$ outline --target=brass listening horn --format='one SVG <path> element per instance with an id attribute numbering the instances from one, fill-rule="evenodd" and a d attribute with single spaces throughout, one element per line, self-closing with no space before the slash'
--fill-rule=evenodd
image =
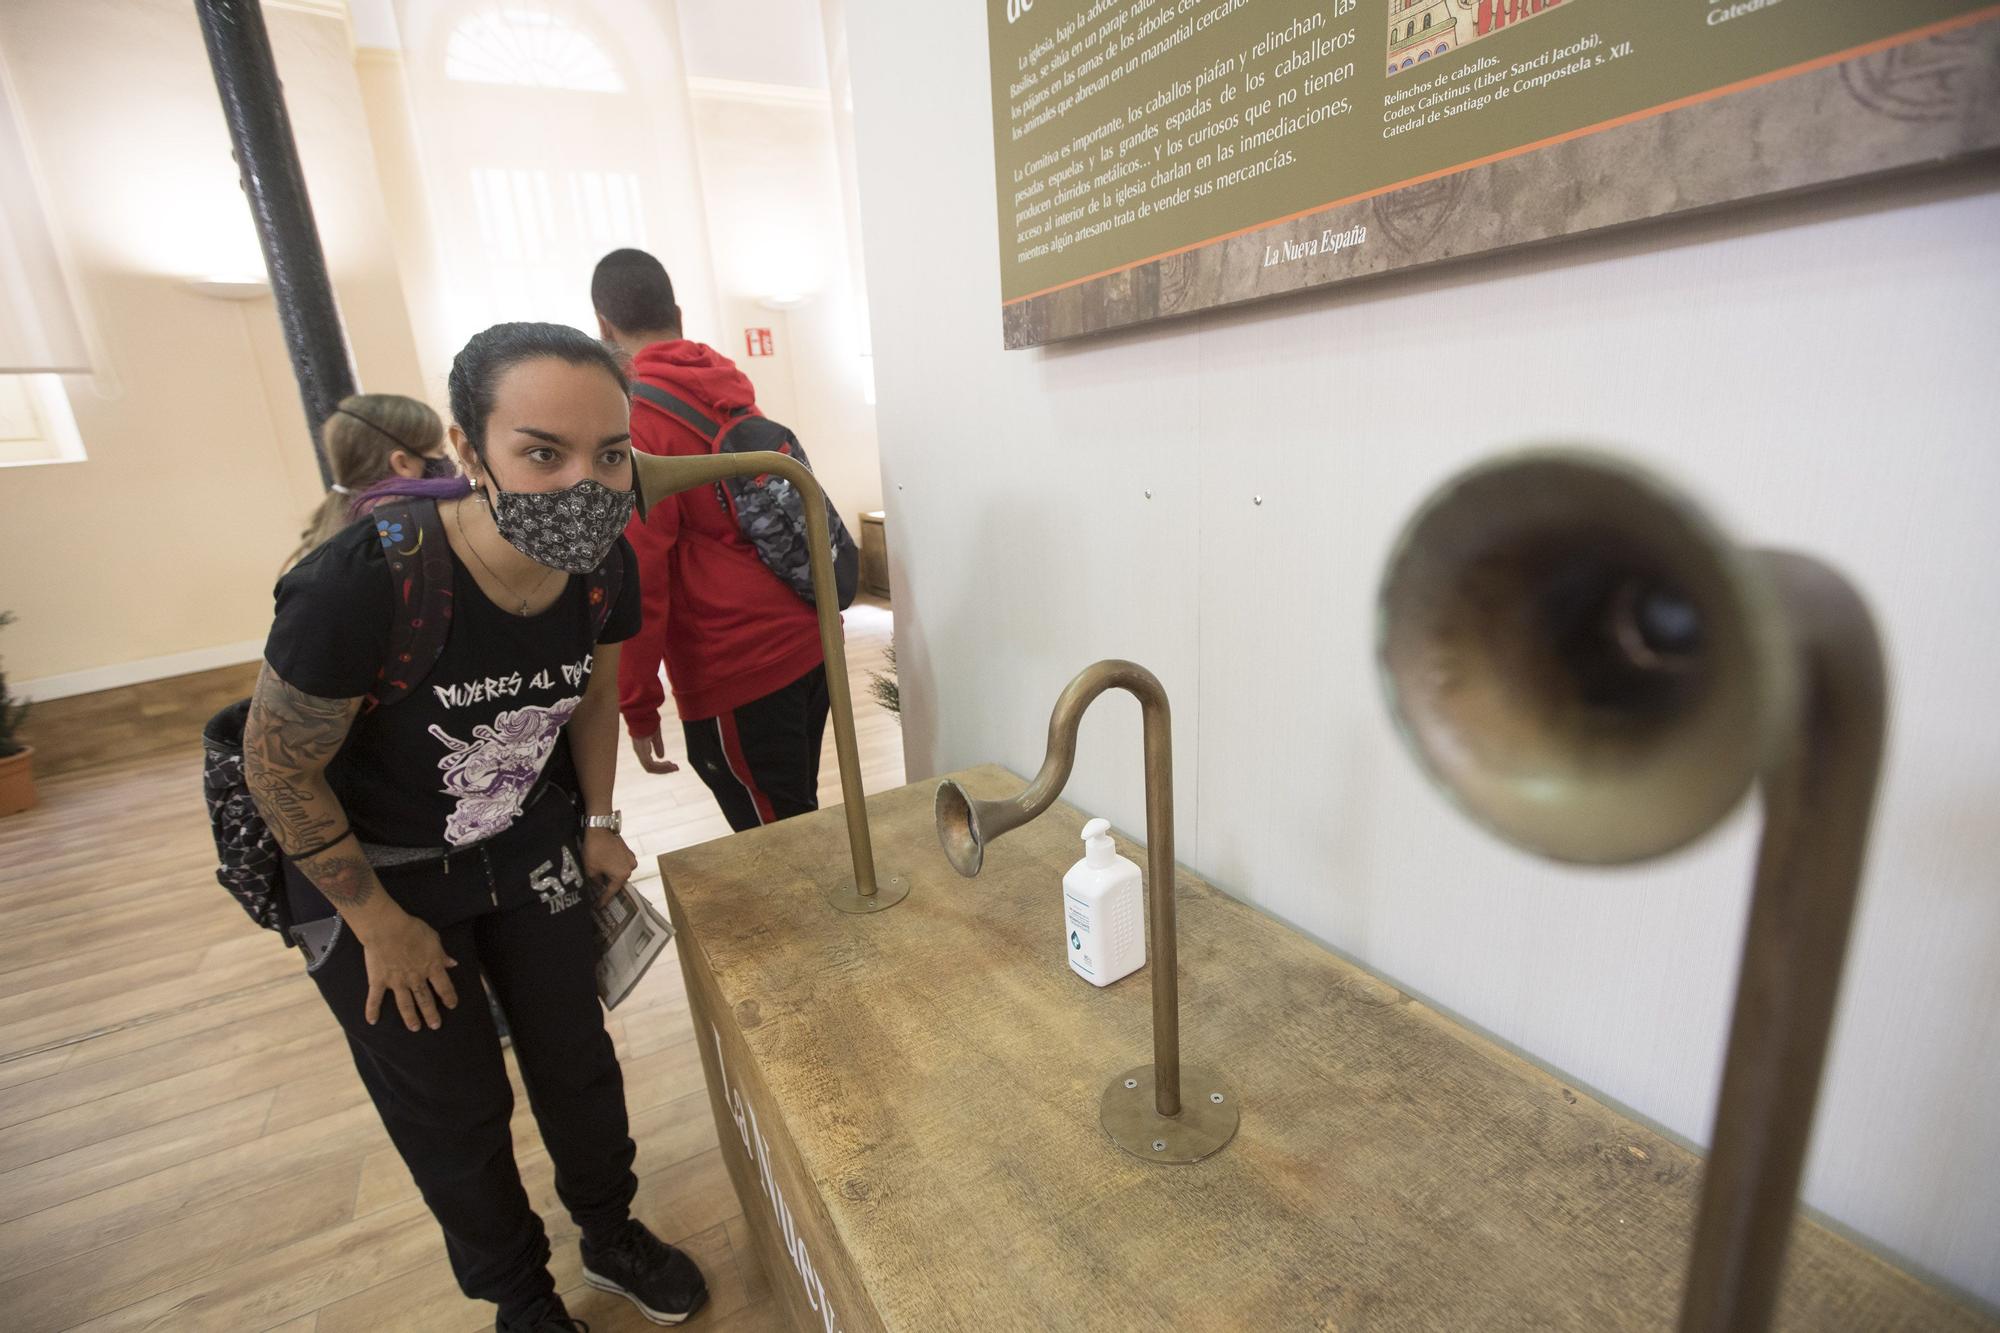
<path id="1" fill-rule="evenodd" d="M 1199 1161 L 1224 1147 L 1235 1133 L 1240 1115 L 1234 1097 L 1214 1070 L 1180 1064 L 1177 979 L 1177 947 L 1170 712 L 1164 688 L 1151 672 L 1130 661 L 1104 660 L 1083 669 L 1062 692 L 1051 715 L 1045 758 L 1034 780 L 1012 799 L 976 800 L 950 779 L 940 783 L 933 805 L 939 840 L 954 868 L 968 879 L 981 872 L 985 845 L 1041 815 L 1059 796 L 1073 768 L 1080 722 L 1087 707 L 1108 688 L 1124 688 L 1140 701 L 1143 720 L 1147 834 L 1148 961 L 1152 980 L 1154 1063 L 1125 1071 L 1111 1080 L 1101 1099 L 1100 1122 L 1115 1144 L 1136 1156 L 1152 1162 L 1183 1164 Z"/>
<path id="2" fill-rule="evenodd" d="M 906 876 L 892 875 L 878 885 L 862 781 L 832 557 L 827 497 L 810 470 L 793 457 L 772 451 L 669 457 L 633 452 L 640 514 L 668 496 L 735 477 L 772 475 L 788 481 L 803 495 L 814 600 L 825 667 L 854 881 L 828 890 L 828 900 L 839 910 L 859 915 L 892 907 L 906 896 L 910 884 Z"/>
<path id="3" fill-rule="evenodd" d="M 1883 655 L 1868 607 L 1840 573 L 1803 554 L 1738 548 L 1680 492 L 1636 467 L 1592 453 L 1554 449 L 1502 458 L 1476 466 L 1441 487 L 1409 522 L 1392 552 L 1379 594 L 1378 655 L 1390 709 L 1422 767 L 1468 814 L 1507 841 L 1558 860 L 1612 865 L 1655 857 L 1688 843 L 1726 816 L 1754 782 L 1761 789 L 1765 819 L 1725 1065 L 1680 1315 L 1683 1333 L 1765 1329 L 1775 1304 L 1858 887 L 1881 758 L 1886 703 Z"/>

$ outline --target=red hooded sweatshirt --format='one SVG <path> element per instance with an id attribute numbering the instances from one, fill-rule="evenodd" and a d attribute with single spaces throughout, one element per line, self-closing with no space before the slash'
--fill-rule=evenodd
<path id="1" fill-rule="evenodd" d="M 620 708 L 631 736 L 649 736 L 658 732 L 663 695 L 658 674 L 663 660 L 680 718 L 689 722 L 714 717 L 782 688 L 823 662 L 815 610 L 766 567 L 740 533 L 732 510 L 714 486 L 704 486 L 661 502 L 642 520 L 636 514 L 625 532 L 638 557 L 642 594 L 642 629 L 623 646 L 619 668 Z M 632 375 L 684 399 L 715 420 L 754 406 L 754 387 L 731 361 L 703 344 L 679 340 L 647 345 L 633 360 Z M 641 451 L 664 456 L 706 455 L 711 445 L 687 425 L 644 400 L 634 398 L 631 413 L 632 444 Z"/>

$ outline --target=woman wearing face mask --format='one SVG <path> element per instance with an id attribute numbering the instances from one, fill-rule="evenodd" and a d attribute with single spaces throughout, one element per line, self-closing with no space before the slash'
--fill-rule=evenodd
<path id="1" fill-rule="evenodd" d="M 365 1087 L 443 1231 L 456 1278 L 468 1296 L 498 1303 L 501 1333 L 577 1331 L 553 1286 L 548 1239 L 521 1185 L 508 1134 L 513 1099 L 488 1007 L 459 1001 L 488 981 L 512 1020 L 514 1047 L 564 1204 L 581 1231 L 585 1281 L 629 1298 L 656 1323 L 679 1323 L 707 1298 L 699 1269 L 629 1215 L 636 1184 L 620 1070 L 597 997 L 589 895 L 613 892 L 635 868 L 612 799 L 617 744 L 617 645 L 639 627 L 638 571 L 621 533 L 634 502 L 624 374 L 600 344 L 573 328 L 508 323 L 476 335 L 456 359 L 450 377 L 453 449 L 468 475 L 376 487 L 437 505 L 418 530 L 450 544 L 453 611 L 442 652 L 416 689 L 378 708 L 365 707 L 389 648 L 397 605 L 385 554 L 417 539 L 385 519 L 344 529 L 285 576 L 245 734 L 245 777 L 285 855 L 292 911 L 312 976 L 346 1034 Z M 544 768 L 566 736 L 581 808 Z M 609 614 L 591 603 L 610 561 L 623 568 Z"/>
<path id="2" fill-rule="evenodd" d="M 343 399 L 321 427 L 321 437 L 335 482 L 303 530 L 301 544 L 285 561 L 286 570 L 366 511 L 372 502 L 363 492 L 395 479 L 450 478 L 457 470 L 444 449 L 444 427 L 436 412 L 425 402 L 395 394 L 356 394 Z"/>

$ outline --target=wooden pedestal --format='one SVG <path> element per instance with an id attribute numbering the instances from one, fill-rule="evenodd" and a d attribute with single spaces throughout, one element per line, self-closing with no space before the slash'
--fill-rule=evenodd
<path id="1" fill-rule="evenodd" d="M 1215 1069 L 1239 1098 L 1241 1129 L 1221 1152 L 1192 1166 L 1155 1166 L 1118 1150 L 1098 1124 L 1106 1080 L 1152 1058 L 1146 971 L 1097 991 L 1064 965 L 1060 876 L 1075 858 L 1083 815 L 1064 804 L 988 849 L 981 878 L 960 880 L 935 846 L 929 782 L 870 800 L 878 865 L 912 877 L 908 900 L 878 917 L 844 916 L 826 907 L 824 889 L 851 872 L 837 808 L 660 858 L 725 1157 L 769 1274 L 802 1329 L 1246 1330 L 1671 1329 L 1686 1262 L 1700 1173 L 1699 1159 L 1183 871 L 1178 880 L 1183 1062 Z M 1777 1327 L 1798 1330 L 1962 1330 L 1995 1326 L 1825 1228 L 1797 1223 Z M 991 766 L 955 775 L 975 797 L 1007 795 L 1019 780 Z"/>

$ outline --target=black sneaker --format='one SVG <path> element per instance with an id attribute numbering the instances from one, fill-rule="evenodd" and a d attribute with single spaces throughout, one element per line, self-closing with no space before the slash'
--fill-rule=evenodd
<path id="1" fill-rule="evenodd" d="M 496 1322 L 496 1333 L 590 1333 L 588 1323 L 570 1317 L 559 1296 L 550 1294 L 524 1310 L 511 1316 L 501 1313 Z"/>
<path id="2" fill-rule="evenodd" d="M 586 1239 L 582 1241 L 583 1278 L 593 1288 L 628 1298 L 650 1321 L 669 1326 L 683 1322 L 706 1302 L 708 1293 L 701 1271 L 687 1255 L 657 1239 L 639 1220 L 629 1218 L 613 1242 L 599 1249 Z"/>

